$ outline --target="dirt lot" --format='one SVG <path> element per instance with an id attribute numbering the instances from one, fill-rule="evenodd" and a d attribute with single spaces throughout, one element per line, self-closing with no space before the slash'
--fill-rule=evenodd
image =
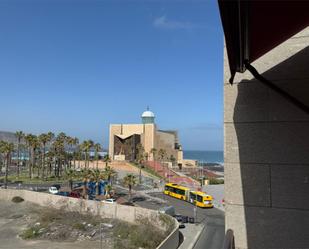
<path id="1" fill-rule="evenodd" d="M 100 249 L 100 222 L 102 228 L 103 248 L 106 249 L 116 248 L 114 249 L 155 248 L 164 238 L 166 234 L 162 231 L 157 229 L 150 223 L 143 220 L 139 225 L 132 225 L 118 220 L 104 219 L 100 217 L 88 215 L 81 215 L 75 212 L 66 212 L 44 207 L 37 206 L 28 202 L 15 203 L 11 201 L 4 201 L 0 200 L 0 249 L 77 249 L 81 248 L 96 249 Z"/>
<path id="2" fill-rule="evenodd" d="M 88 238 L 84 235 L 90 231 L 84 230 L 83 225 L 87 226 L 89 223 L 84 224 L 79 222 L 81 220 L 72 220 L 70 225 L 61 224 L 66 222 L 75 217 L 66 217 L 69 219 L 60 221 L 59 218 L 53 225 L 50 219 L 57 219 L 57 217 L 51 215 L 53 210 L 35 206 L 33 204 L 25 202 L 17 203 L 0 201 L 0 248 L 3 249 L 27 248 L 40 249 L 72 249 L 87 248 L 89 249 L 100 248 L 100 241 L 99 234 Z M 105 229 L 104 238 L 104 248 L 113 248 L 111 236 L 112 232 Z M 76 229 L 72 229 L 72 225 L 76 227 Z M 75 237 L 70 236 L 75 233 Z M 71 225 L 71 229 L 67 228 Z M 25 236 L 25 239 L 20 238 Z M 49 225 L 42 223 L 49 223 Z M 46 230 L 44 233 L 44 226 Z"/>

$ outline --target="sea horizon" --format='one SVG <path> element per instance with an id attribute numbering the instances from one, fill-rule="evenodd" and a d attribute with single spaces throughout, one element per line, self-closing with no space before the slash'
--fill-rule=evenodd
<path id="1" fill-rule="evenodd" d="M 223 149 L 222 151 L 218 150 L 184 150 L 183 153 L 183 158 L 185 159 L 189 159 L 196 160 L 200 163 L 215 163 L 222 164 L 222 166 L 224 162 Z"/>

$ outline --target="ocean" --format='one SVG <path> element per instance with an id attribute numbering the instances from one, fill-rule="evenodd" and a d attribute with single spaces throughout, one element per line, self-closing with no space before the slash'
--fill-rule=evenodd
<path id="1" fill-rule="evenodd" d="M 203 151 L 191 150 L 193 151 L 188 150 L 184 150 L 183 153 L 184 160 L 185 159 L 193 159 L 198 161 L 201 163 L 216 163 L 223 164 L 224 160 L 223 157 L 223 151 Z"/>

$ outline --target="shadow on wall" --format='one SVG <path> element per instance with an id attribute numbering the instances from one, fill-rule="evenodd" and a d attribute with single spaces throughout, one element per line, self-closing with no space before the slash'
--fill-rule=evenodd
<path id="1" fill-rule="evenodd" d="M 233 154 L 234 162 L 240 161 L 231 165 L 232 174 L 240 174 L 239 186 L 243 192 L 241 197 L 241 191 L 235 194 L 232 198 L 233 203 L 241 205 L 231 205 L 231 209 L 235 208 L 233 215 L 241 210 L 244 216 L 244 221 L 239 213 L 240 221 L 245 228 L 247 237 L 241 244 L 242 246 L 250 248 L 309 248 L 309 242 L 309 137 L 309 115 L 299 109 L 275 92 L 253 78 L 252 80 L 244 80 L 232 87 L 237 87 L 237 97 L 235 105 L 233 119 L 236 130 L 230 129 L 231 134 L 236 135 L 233 148 L 229 148 Z M 262 75 L 309 106 L 309 46 L 266 72 Z M 236 236 L 236 246 L 240 245 Z"/>

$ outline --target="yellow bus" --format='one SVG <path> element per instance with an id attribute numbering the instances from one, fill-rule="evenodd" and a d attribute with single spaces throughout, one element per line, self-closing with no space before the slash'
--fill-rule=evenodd
<path id="1" fill-rule="evenodd" d="M 165 194 L 173 197 L 179 199 L 189 202 L 199 207 L 206 207 L 210 208 L 213 207 L 212 200 L 213 200 L 212 196 L 206 194 L 206 193 L 199 191 L 192 191 L 187 187 L 182 186 L 174 183 L 167 183 L 166 185 L 165 183 L 164 194 Z"/>
<path id="2" fill-rule="evenodd" d="M 182 186 L 172 183 L 168 183 L 166 184 L 165 185 L 164 194 L 171 196 L 175 198 L 187 201 L 189 196 L 190 189 L 186 187 Z"/>
<path id="3" fill-rule="evenodd" d="M 213 199 L 211 195 L 207 195 L 206 193 L 199 191 L 190 191 L 189 198 L 189 202 L 199 207 L 212 208 L 213 206 L 212 201 Z"/>

